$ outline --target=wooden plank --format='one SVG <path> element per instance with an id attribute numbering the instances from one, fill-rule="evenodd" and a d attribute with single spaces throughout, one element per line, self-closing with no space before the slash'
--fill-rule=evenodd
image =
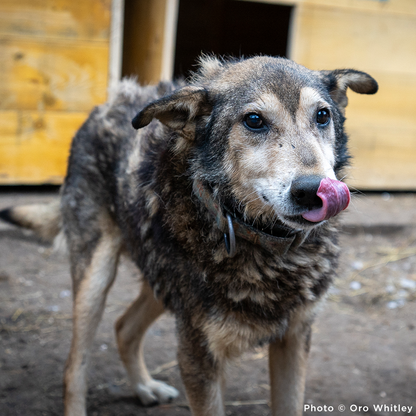
<path id="1" fill-rule="evenodd" d="M 341 67 L 352 67 L 370 69 L 381 69 L 386 72 L 403 73 L 415 73 L 416 63 L 416 16 L 410 15 L 391 15 L 374 12 L 368 12 L 305 5 L 298 8 L 292 42 L 294 47 L 291 58 L 311 68 L 318 69 Z"/>
<path id="2" fill-rule="evenodd" d="M 0 184 L 11 184 L 61 183 L 65 174 L 69 147 L 73 135 L 95 105 L 103 103 L 107 97 L 111 0 L 84 0 L 79 2 L 72 0 L 0 0 L 0 94 Z"/>
<path id="3" fill-rule="evenodd" d="M 38 40 L 14 39 L 0 36 L 0 90 L 0 110 L 18 109 L 23 110 L 35 110 L 39 109 L 73 111 L 90 111 L 92 107 L 105 101 L 106 97 L 108 70 L 108 58 L 109 50 L 108 43 L 100 42 L 70 41 L 59 40 L 47 42 L 42 42 Z"/>
<path id="4" fill-rule="evenodd" d="M 122 68 L 122 62 L 124 23 L 124 0 L 112 0 L 111 23 L 109 44 L 108 87 L 108 97 L 110 101 L 116 93 L 118 83 L 121 78 Z"/>
<path id="5" fill-rule="evenodd" d="M 406 75 L 394 76 L 380 71 L 372 74 L 378 81 L 380 85 L 380 89 L 376 96 L 364 96 L 350 92 L 347 110 L 347 117 L 346 128 L 350 135 L 350 146 L 353 157 L 353 169 L 350 173 L 349 184 L 360 189 L 376 189 L 407 190 L 416 189 L 416 75 Z"/>
<path id="6" fill-rule="evenodd" d="M 166 0 L 125 0 L 124 44 L 123 49 L 123 75 L 138 75 L 140 83 L 155 83 L 159 81 L 161 76 L 164 39 L 166 4 Z"/>
<path id="7" fill-rule="evenodd" d="M 342 9 L 353 9 L 359 11 L 374 11 L 387 14 L 395 14 L 416 15 L 416 2 L 413 0 L 238 0 L 241 1 L 250 1 L 275 4 L 299 6 L 321 6 Z"/>
<path id="8" fill-rule="evenodd" d="M 42 112 L 10 111 L 0 111 L 0 184 L 39 184 L 44 183 L 61 184 L 65 175 L 70 145 L 73 135 L 85 120 L 88 115 L 87 113 L 67 113 L 50 111 Z"/>
<path id="9" fill-rule="evenodd" d="M 164 27 L 163 53 L 162 57 L 161 80 L 171 80 L 173 76 L 174 68 L 175 55 L 176 39 L 176 31 L 178 23 L 179 0 L 166 0 L 165 18 Z"/>
<path id="10" fill-rule="evenodd" d="M 371 130 L 365 131 L 361 129 L 356 131 L 350 129 L 351 134 L 354 139 L 351 143 L 351 148 L 354 158 L 346 181 L 350 187 L 362 190 L 400 190 L 407 191 L 416 189 L 415 182 L 415 162 L 416 150 L 414 144 L 416 133 L 416 129 L 403 129 L 399 145 L 393 143 L 389 134 L 393 132 L 392 128 L 385 130 L 380 126 L 370 126 Z M 352 144 L 359 141 L 359 146 L 355 147 Z"/>
<path id="11" fill-rule="evenodd" d="M 49 38 L 75 39 L 84 40 L 100 40 L 107 41 L 109 36 L 111 0 L 84 0 L 80 1 L 68 0 L 0 0 L 0 34 L 4 35 Z"/>

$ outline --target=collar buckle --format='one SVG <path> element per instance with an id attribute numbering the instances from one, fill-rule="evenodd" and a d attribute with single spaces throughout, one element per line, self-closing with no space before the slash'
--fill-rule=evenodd
<path id="1" fill-rule="evenodd" d="M 224 238 L 225 246 L 228 254 L 232 259 L 236 253 L 236 242 L 233 224 L 230 214 L 226 213 L 226 216 L 228 228 L 228 236 L 226 232 L 225 234 L 224 232 Z"/>

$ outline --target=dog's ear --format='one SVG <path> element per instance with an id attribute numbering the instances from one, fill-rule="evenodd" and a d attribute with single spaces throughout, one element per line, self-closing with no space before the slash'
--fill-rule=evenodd
<path id="1" fill-rule="evenodd" d="M 175 130 L 183 130 L 187 124 L 193 123 L 196 117 L 203 115 L 208 115 L 211 111 L 211 107 L 208 103 L 208 93 L 206 89 L 199 87 L 191 86 L 187 86 L 173 92 L 172 94 L 153 102 L 148 105 L 133 118 L 132 124 L 135 129 L 139 129 L 145 127 L 151 122 L 153 118 L 156 118 L 169 127 Z"/>
<path id="2" fill-rule="evenodd" d="M 328 71 L 319 71 L 322 77 L 329 90 L 331 97 L 339 106 L 343 114 L 348 103 L 348 99 L 346 94 L 347 88 L 351 88 L 354 92 L 362 94 L 375 94 L 378 90 L 378 83 L 369 75 L 367 73 L 351 69 L 338 69 L 340 70 Z"/>

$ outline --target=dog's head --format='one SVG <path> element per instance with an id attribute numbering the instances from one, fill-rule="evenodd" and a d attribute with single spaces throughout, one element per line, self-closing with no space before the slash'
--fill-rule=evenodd
<path id="1" fill-rule="evenodd" d="M 376 81 L 368 74 L 354 70 L 313 71 L 284 58 L 259 57 L 238 61 L 223 62 L 211 57 L 202 60 L 200 69 L 193 78 L 190 84 L 148 105 L 133 119 L 133 127 L 138 128 L 146 126 L 154 117 L 179 133 L 175 151 L 191 148 L 194 153 L 192 160 L 194 177 L 209 183 L 216 194 L 232 210 L 249 219 L 264 223 L 277 221 L 296 229 L 313 227 L 344 209 L 349 199 L 348 188 L 336 179 L 349 159 L 346 144 L 347 138 L 343 131 L 344 115 L 347 99 L 346 93 L 347 87 L 360 94 L 374 94 L 378 88 Z"/>

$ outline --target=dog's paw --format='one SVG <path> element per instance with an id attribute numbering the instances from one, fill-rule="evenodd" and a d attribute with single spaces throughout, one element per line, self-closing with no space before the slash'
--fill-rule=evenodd
<path id="1" fill-rule="evenodd" d="M 141 402 L 145 406 L 150 406 L 159 404 L 168 403 L 178 397 L 179 393 L 176 389 L 161 381 L 152 380 L 145 384 L 137 384 L 135 389 L 138 396 Z"/>

